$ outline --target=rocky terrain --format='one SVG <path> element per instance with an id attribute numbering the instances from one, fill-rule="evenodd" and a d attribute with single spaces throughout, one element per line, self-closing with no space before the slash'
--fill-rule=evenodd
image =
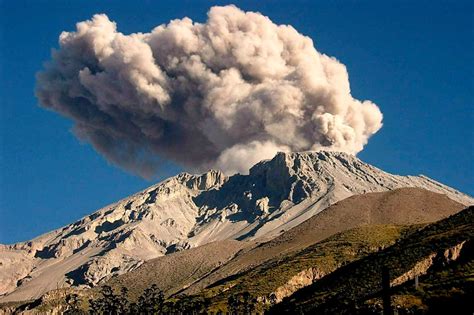
<path id="1" fill-rule="evenodd" d="M 261 269 L 277 260 L 314 245 L 328 237 L 337 233 L 361 226 L 396 224 L 395 226 L 432 222 L 446 217 L 461 210 L 464 206 L 440 194 L 417 188 L 404 188 L 386 192 L 357 195 L 338 202 L 294 228 L 267 242 L 261 242 L 258 238 L 255 242 L 221 241 L 213 243 L 148 261 L 135 270 L 111 279 L 107 284 L 117 288 L 124 286 L 131 290 L 131 294 L 140 292 L 154 284 L 158 285 L 168 296 L 179 292 L 189 294 L 199 293 L 205 288 L 219 282 L 226 278 L 258 266 L 256 273 L 261 275 Z M 212 264 L 212 271 L 208 263 L 219 259 L 219 264 Z M 271 277 L 276 277 L 274 273 L 266 281 L 271 288 Z M 285 272 L 280 272 L 278 276 L 282 276 Z M 254 289 L 261 292 L 262 288 Z M 389 237 L 390 242 L 394 239 Z M 182 280 L 186 281 L 185 285 Z"/>
<path id="2" fill-rule="evenodd" d="M 171 302 L 185 299 L 205 301 L 207 312 L 229 312 L 229 299 L 244 294 L 250 294 L 257 312 L 306 312 L 316 308 L 319 313 L 380 314 L 380 266 L 388 266 L 391 274 L 390 282 L 393 293 L 392 302 L 401 310 L 416 314 L 424 314 L 434 306 L 443 307 L 442 300 L 454 307 L 460 303 L 467 307 L 472 307 L 466 298 L 472 291 L 473 257 L 472 245 L 473 207 L 458 212 L 456 203 L 452 201 L 454 215 L 431 224 L 394 225 L 366 224 L 333 235 L 323 240 L 289 253 L 275 256 L 260 264 L 232 274 L 186 296 L 181 294 L 190 283 L 200 283 L 199 279 L 205 279 L 240 256 L 262 246 L 284 247 L 284 243 L 267 242 L 259 245 L 255 242 L 225 241 L 215 242 L 148 261 L 135 270 L 110 280 L 104 285 L 109 285 L 118 293 L 124 286 L 128 292 L 123 297 L 132 302 L 137 301 L 138 296 L 157 283 Z M 369 209 L 388 214 L 397 199 L 401 214 L 411 210 L 406 206 L 417 204 L 410 201 L 416 196 L 424 202 L 428 196 L 439 200 L 423 210 L 440 216 L 440 205 L 450 206 L 442 196 L 419 189 L 398 189 L 394 191 L 355 196 L 340 202 L 324 211 L 345 213 L 345 206 L 353 204 L 355 209 L 366 201 L 370 202 Z M 77 294 L 82 308 L 87 310 L 88 300 L 100 296 L 101 287 L 83 290 L 60 289 L 51 291 L 33 302 L 4 304 L 0 309 L 20 312 L 47 313 L 61 312 L 67 309 L 66 299 L 72 294 Z M 311 219 L 283 234 L 282 238 L 296 245 L 295 233 L 305 231 L 309 236 L 316 222 L 322 218 Z M 420 287 L 414 290 L 413 279 L 420 276 Z M 302 242 L 308 245 L 308 236 Z"/>
<path id="3" fill-rule="evenodd" d="M 201 175 L 180 174 L 102 209 L 69 225 L 29 241 L 0 247 L 0 302 L 24 300 L 38 298 L 49 290 L 71 286 L 81 288 L 95 286 L 113 277 L 137 269 L 145 262 L 178 251 L 218 241 L 232 239 L 246 243 L 244 252 L 251 249 L 254 241 L 261 243 L 273 239 L 317 214 L 329 206 L 350 196 L 373 192 L 382 192 L 404 187 L 417 187 L 448 196 L 457 206 L 473 204 L 472 198 L 423 176 L 399 176 L 386 173 L 348 154 L 322 151 L 323 152 L 280 153 L 270 160 L 260 162 L 251 168 L 248 175 L 236 175 L 229 177 L 218 171 L 212 170 Z M 209 263 L 209 267 L 221 264 L 235 255 L 231 250 L 215 261 Z M 358 223 L 377 223 L 379 219 L 375 211 Z M 427 220 L 421 211 L 405 220 Z M 321 239 L 338 230 L 327 229 L 327 234 L 321 234 Z M 439 212 L 439 217 L 450 213 Z"/>
<path id="4" fill-rule="evenodd" d="M 345 199 L 329 207 L 297 226 L 285 232 L 276 238 L 245 251 L 239 252 L 232 260 L 196 282 L 183 292 L 190 294 L 199 293 L 204 289 L 234 275 L 267 265 L 312 246 L 335 234 L 355 228 L 365 226 L 392 225 L 401 226 L 434 222 L 462 210 L 464 206 L 440 194 L 417 188 L 403 188 L 385 192 L 356 195 Z M 263 290 L 259 287 L 254 290 L 261 291 Z M 268 279 L 268 284 L 272 282 Z"/>

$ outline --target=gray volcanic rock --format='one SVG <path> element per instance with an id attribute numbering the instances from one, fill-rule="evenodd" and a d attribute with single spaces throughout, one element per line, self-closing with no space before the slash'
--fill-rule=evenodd
<path id="1" fill-rule="evenodd" d="M 35 298 L 54 288 L 72 286 L 94 286 L 114 276 L 136 269 L 146 261 L 180 250 L 226 239 L 246 240 L 261 239 L 270 239 L 297 225 L 331 205 L 352 195 L 391 190 L 403 187 L 417 187 L 443 194 L 464 205 L 474 204 L 473 199 L 455 190 L 423 176 L 400 176 L 389 174 L 361 161 L 353 156 L 341 152 L 320 152 L 280 153 L 270 160 L 260 162 L 250 169 L 249 175 L 236 175 L 229 177 L 218 171 L 212 170 L 201 175 L 180 174 L 98 211 L 74 223 L 27 242 L 10 245 L 0 245 L 0 293 L 2 302 Z"/>

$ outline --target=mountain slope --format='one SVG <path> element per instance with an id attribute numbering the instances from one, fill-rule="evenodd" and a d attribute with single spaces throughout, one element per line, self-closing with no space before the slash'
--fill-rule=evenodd
<path id="1" fill-rule="evenodd" d="M 229 297 L 247 293 L 260 302 L 266 304 L 276 303 L 300 289 L 333 272 L 347 263 L 363 258 L 369 254 L 391 245 L 397 240 L 412 232 L 417 227 L 394 225 L 372 225 L 358 227 L 335 234 L 322 241 L 307 247 L 295 253 L 290 253 L 265 262 L 244 272 L 226 278 L 197 293 L 199 297 L 204 296 L 209 299 L 210 308 L 213 312 L 220 311 L 224 313 L 228 311 L 227 304 Z"/>
<path id="2" fill-rule="evenodd" d="M 270 260 L 276 260 L 290 253 L 303 249 L 339 232 L 362 226 L 382 224 L 408 225 L 434 222 L 462 210 L 464 206 L 440 194 L 417 188 L 403 188 L 387 192 L 371 193 L 353 196 L 340 201 L 315 215 L 306 221 L 271 240 L 247 251 L 242 251 L 234 258 L 211 274 L 200 280 L 183 292 L 188 293 L 197 293 L 204 288 L 230 276 L 243 272 Z"/>
<path id="3" fill-rule="evenodd" d="M 462 287 L 474 293 L 472 279 L 474 274 L 473 265 L 474 208 L 470 207 L 448 218 L 432 224 L 412 234 L 388 248 L 342 267 L 335 272 L 298 291 L 273 308 L 274 314 L 289 313 L 293 314 L 297 309 L 309 314 L 352 314 L 357 309 L 368 308 L 367 302 L 376 297 L 380 297 L 382 266 L 388 266 L 390 274 L 390 282 L 397 293 L 397 286 L 405 285 L 416 276 L 431 275 L 438 276 L 437 280 L 421 278 L 422 284 L 425 280 L 428 288 L 435 286 L 440 291 L 445 290 L 444 295 L 448 298 L 455 294 L 455 290 L 449 293 L 450 288 Z M 457 278 L 457 283 L 451 279 L 447 279 L 450 283 L 440 282 L 441 276 L 440 271 L 445 270 L 449 273 L 452 265 L 459 263 L 463 265 L 459 269 L 461 278 Z M 464 300 L 468 299 L 469 293 L 457 290 L 457 293 L 465 294 Z M 453 305 L 452 311 L 457 308 Z"/>
<path id="4" fill-rule="evenodd" d="M 245 247 L 251 245 L 247 243 L 233 240 L 225 240 L 207 244 L 150 260 L 146 262 L 138 268 L 130 272 L 113 278 L 108 281 L 106 284 L 116 288 L 127 287 L 129 298 L 137 298 L 147 288 L 151 287 L 152 284 L 159 284 L 160 289 L 167 296 L 185 288 L 231 259 L 234 255 Z"/>
<path id="5" fill-rule="evenodd" d="M 286 243 L 272 241 L 255 246 L 257 242 L 222 241 L 208 244 L 148 261 L 137 269 L 113 278 L 105 283 L 119 292 L 121 287 L 126 287 L 128 291 L 127 297 L 133 301 L 147 288 L 156 283 L 168 296 L 178 292 L 192 283 L 203 284 L 198 279 L 209 279 L 208 275 L 219 273 L 220 265 L 224 268 L 235 259 L 254 256 L 254 250 L 268 246 L 275 249 L 283 248 L 282 252 L 258 265 L 220 280 L 204 289 L 195 291 L 197 299 L 206 298 L 209 306 L 208 310 L 226 312 L 228 298 L 246 292 L 266 306 L 259 304 L 259 309 L 263 306 L 267 309 L 271 303 L 278 302 L 300 289 L 315 283 L 351 262 L 358 260 L 411 236 L 427 224 L 405 225 L 363 225 L 331 236 L 308 246 L 310 234 L 319 234 L 318 229 L 314 229 L 316 221 L 326 222 L 327 218 L 335 218 L 339 215 L 347 214 L 347 206 L 354 205 L 353 212 L 361 216 L 370 217 L 370 212 L 376 211 L 378 217 L 384 217 L 383 213 L 393 214 L 393 206 L 397 206 L 399 216 L 393 220 L 399 222 L 406 213 L 423 214 L 425 220 L 432 215 L 430 219 L 450 212 L 446 210 L 441 211 L 441 206 L 454 206 L 452 213 L 457 211 L 459 205 L 444 196 L 420 189 L 412 188 L 405 188 L 392 191 L 355 196 L 342 201 L 323 211 L 330 213 L 323 217 L 317 215 L 304 223 L 283 234 L 280 238 L 292 243 L 292 249 L 303 245 L 303 249 L 285 253 Z M 58 290 L 28 305 L 49 309 L 60 304 L 64 306 L 64 299 L 67 291 Z M 82 300 L 86 301 L 93 296 L 98 297 L 96 289 L 77 291 Z M 302 245 L 298 243 L 298 232 L 302 235 Z M 411 208 L 421 203 L 421 209 Z M 427 205 L 426 201 L 432 201 L 432 206 Z M 384 219 L 390 221 L 390 215 Z M 461 227 L 460 231 L 466 230 Z"/>
<path id="6" fill-rule="evenodd" d="M 335 152 L 305 152 L 301 153 L 279 153 L 273 159 L 256 164 L 247 175 L 224 176 L 220 171 L 210 171 L 202 175 L 180 174 L 98 211 L 72 224 L 39 237 L 31 241 L 12 245 L 0 245 L 0 295 L 5 295 L 0 301 L 12 301 L 18 298 L 35 298 L 47 291 L 58 287 L 77 286 L 93 286 L 115 275 L 122 274 L 137 268 L 146 261 L 175 251 L 225 239 L 249 240 L 259 238 L 270 239 L 295 226 L 336 202 L 355 194 L 390 190 L 403 187 L 419 187 L 443 194 L 463 204 L 473 204 L 472 198 L 425 177 L 391 175 L 365 163 L 353 156 Z"/>

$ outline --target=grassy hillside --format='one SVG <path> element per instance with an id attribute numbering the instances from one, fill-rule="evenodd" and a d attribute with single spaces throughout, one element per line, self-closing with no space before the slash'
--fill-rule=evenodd
<path id="1" fill-rule="evenodd" d="M 415 313 L 448 314 L 456 310 L 456 314 L 473 314 L 474 310 L 474 302 L 471 300 L 474 295 L 474 250 L 472 240 L 465 248 L 464 256 L 448 265 L 430 269 L 427 274 L 419 277 L 419 285 L 416 289 L 413 281 L 408 281 L 401 285 L 394 287 L 392 294 L 392 302 L 394 307 Z M 367 301 L 359 306 L 361 310 L 376 310 L 381 301 L 378 297 Z"/>
<path id="2" fill-rule="evenodd" d="M 295 254 L 288 255 L 279 259 L 270 261 L 251 270 L 225 279 L 204 290 L 199 294 L 210 300 L 211 310 L 215 311 L 219 310 L 226 311 L 227 300 L 231 296 L 247 292 L 253 297 L 258 299 L 263 304 L 268 303 L 273 299 L 280 299 L 286 294 L 297 289 L 303 285 L 307 285 L 317 278 L 328 274 L 348 263 L 361 258 L 371 253 L 393 244 L 398 239 L 413 231 L 416 227 L 388 225 L 377 225 L 375 226 L 366 226 L 339 233 L 317 244 L 311 246 Z"/>
<path id="3" fill-rule="evenodd" d="M 457 295 L 461 301 L 470 291 L 472 294 L 473 272 L 473 262 L 472 239 L 474 232 L 474 208 L 471 207 L 446 219 L 427 226 L 412 234 L 390 247 L 347 265 L 307 287 L 300 290 L 273 308 L 271 313 L 294 313 L 296 309 L 304 313 L 333 314 L 352 314 L 364 310 L 370 309 L 370 304 L 376 304 L 381 288 L 381 275 L 383 266 L 387 266 L 393 283 L 398 278 L 403 278 L 411 273 L 412 277 L 405 278 L 406 282 L 394 287 L 394 295 L 393 302 L 404 308 L 415 306 L 428 312 L 429 307 L 448 299 L 455 304 Z M 414 292 L 411 278 L 418 273 L 427 275 L 420 277 L 420 288 Z"/>

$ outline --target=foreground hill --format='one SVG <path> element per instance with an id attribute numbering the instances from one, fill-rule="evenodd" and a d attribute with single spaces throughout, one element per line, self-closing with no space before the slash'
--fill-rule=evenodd
<path id="1" fill-rule="evenodd" d="M 279 153 L 271 160 L 260 162 L 250 169 L 249 175 L 236 175 L 228 177 L 217 171 L 210 171 L 201 175 L 180 174 L 96 212 L 72 224 L 27 242 L 0 246 L 0 297 L 0 302 L 37 298 L 51 289 L 66 287 L 92 287 L 113 277 L 136 269 L 146 261 L 181 250 L 221 240 L 232 239 L 244 241 L 253 240 L 269 240 L 296 226 L 333 204 L 350 196 L 364 193 L 386 191 L 404 187 L 418 187 L 445 195 L 456 202 L 466 205 L 474 203 L 472 198 L 423 176 L 397 176 L 386 173 L 348 154 L 333 152 L 305 152 L 301 153 Z M 286 251 L 295 250 L 338 231 L 339 222 L 333 221 L 318 237 L 295 247 L 279 248 Z M 256 265 L 274 255 L 263 248 L 264 253 L 254 252 Z M 225 277 L 242 269 L 242 264 L 237 263 L 236 268 L 224 272 Z M 371 216 L 376 224 L 378 219 L 375 213 Z M 244 266 L 249 264 L 244 257 Z M 360 224 L 371 223 L 361 220 Z"/>
<path id="2" fill-rule="evenodd" d="M 473 247 L 474 225 L 474 207 L 469 207 L 459 213 L 421 229 L 396 243 L 392 246 L 347 265 L 295 293 L 281 303 L 274 306 L 271 313 L 289 313 L 294 314 L 295 310 L 310 314 L 350 314 L 377 311 L 380 301 L 382 266 L 388 267 L 390 274 L 390 281 L 392 288 L 393 300 L 400 308 L 410 312 L 422 312 L 439 313 L 448 308 L 458 314 L 471 314 L 474 309 L 471 299 L 474 291 L 474 254 Z M 420 286 L 419 290 L 414 290 L 412 280 L 419 275 Z M 448 304 L 443 306 L 443 301 Z"/>
<path id="3" fill-rule="evenodd" d="M 220 311 L 224 312 L 228 311 L 228 300 L 234 296 L 248 294 L 261 304 L 257 307 L 262 311 L 274 303 L 278 303 L 298 290 L 310 285 L 344 265 L 364 257 L 369 254 L 391 245 L 417 228 L 410 226 L 388 225 L 372 225 L 354 228 L 337 234 L 295 253 L 284 255 L 261 264 L 246 271 L 223 279 L 202 290 L 196 294 L 207 298 L 210 304 L 209 309 L 214 312 Z"/>

